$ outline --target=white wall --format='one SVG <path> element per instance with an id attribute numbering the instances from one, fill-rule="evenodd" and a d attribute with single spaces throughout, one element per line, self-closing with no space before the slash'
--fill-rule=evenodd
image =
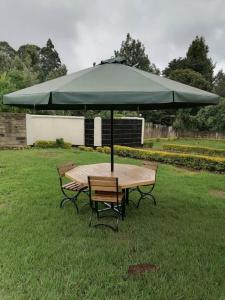
<path id="1" fill-rule="evenodd" d="M 27 114 L 26 117 L 27 145 L 32 145 L 35 141 L 40 140 L 54 141 L 58 138 L 63 138 L 65 142 L 69 142 L 74 145 L 84 145 L 85 141 L 84 140 L 85 133 L 84 124 L 84 117 L 65 116 L 39 115 L 31 115 Z"/>

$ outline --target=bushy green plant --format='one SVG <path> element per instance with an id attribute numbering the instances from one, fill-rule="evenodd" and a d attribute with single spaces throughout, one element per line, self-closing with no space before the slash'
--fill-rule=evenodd
<path id="1" fill-rule="evenodd" d="M 144 147 L 147 148 L 152 148 L 154 144 L 152 140 L 145 140 L 144 143 Z"/>

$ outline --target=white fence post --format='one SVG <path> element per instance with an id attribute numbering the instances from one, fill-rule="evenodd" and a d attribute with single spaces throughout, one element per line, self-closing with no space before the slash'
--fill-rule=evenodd
<path id="1" fill-rule="evenodd" d="M 102 146 L 102 121 L 101 117 L 95 117 L 94 120 L 94 146 Z"/>

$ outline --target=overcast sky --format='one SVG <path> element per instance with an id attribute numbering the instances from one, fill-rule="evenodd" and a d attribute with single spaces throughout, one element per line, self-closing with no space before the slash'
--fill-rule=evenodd
<path id="1" fill-rule="evenodd" d="M 125 39 L 126 33 L 129 32 L 133 38 L 141 40 L 151 61 L 162 70 L 171 59 L 184 56 L 189 45 L 196 35 L 203 35 L 210 49 L 210 55 L 217 65 L 216 70 L 221 68 L 225 69 L 225 0 L 105 0 L 0 0 L 0 40 L 7 40 L 16 50 L 21 44 L 32 43 L 43 46 L 48 38 L 51 38 L 63 62 L 71 72 L 91 66 L 93 62 L 99 62 L 112 56 L 115 50 L 120 48 L 121 41 Z"/>

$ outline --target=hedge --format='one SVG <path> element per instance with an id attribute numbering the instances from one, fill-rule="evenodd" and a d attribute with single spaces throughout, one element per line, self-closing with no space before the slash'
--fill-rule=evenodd
<path id="1" fill-rule="evenodd" d="M 198 170 L 202 169 L 216 172 L 225 173 L 225 158 L 217 157 L 212 157 L 200 155 L 175 153 L 162 151 L 148 150 L 128 147 L 122 146 L 114 146 L 114 150 L 117 155 L 125 157 L 129 157 L 137 159 L 141 159 L 171 164 L 193 168 Z M 110 147 L 97 147 L 96 149 L 98 152 L 109 153 L 110 151 Z"/>
<path id="2" fill-rule="evenodd" d="M 93 151 L 95 150 L 91 147 L 84 146 L 80 145 L 82 146 L 78 146 L 78 149 L 86 151 Z"/>
<path id="3" fill-rule="evenodd" d="M 225 157 L 225 149 L 217 149 L 209 147 L 204 147 L 188 145 L 167 144 L 166 144 L 164 144 L 163 147 L 164 150 L 168 150 L 170 151 L 192 153 L 204 155 L 220 156 Z"/>
<path id="4" fill-rule="evenodd" d="M 40 148 L 61 148 L 68 149 L 72 147 L 72 144 L 66 142 L 65 143 L 63 139 L 56 139 L 56 141 L 48 141 L 40 140 L 35 142 L 34 145 L 35 147 Z"/>

